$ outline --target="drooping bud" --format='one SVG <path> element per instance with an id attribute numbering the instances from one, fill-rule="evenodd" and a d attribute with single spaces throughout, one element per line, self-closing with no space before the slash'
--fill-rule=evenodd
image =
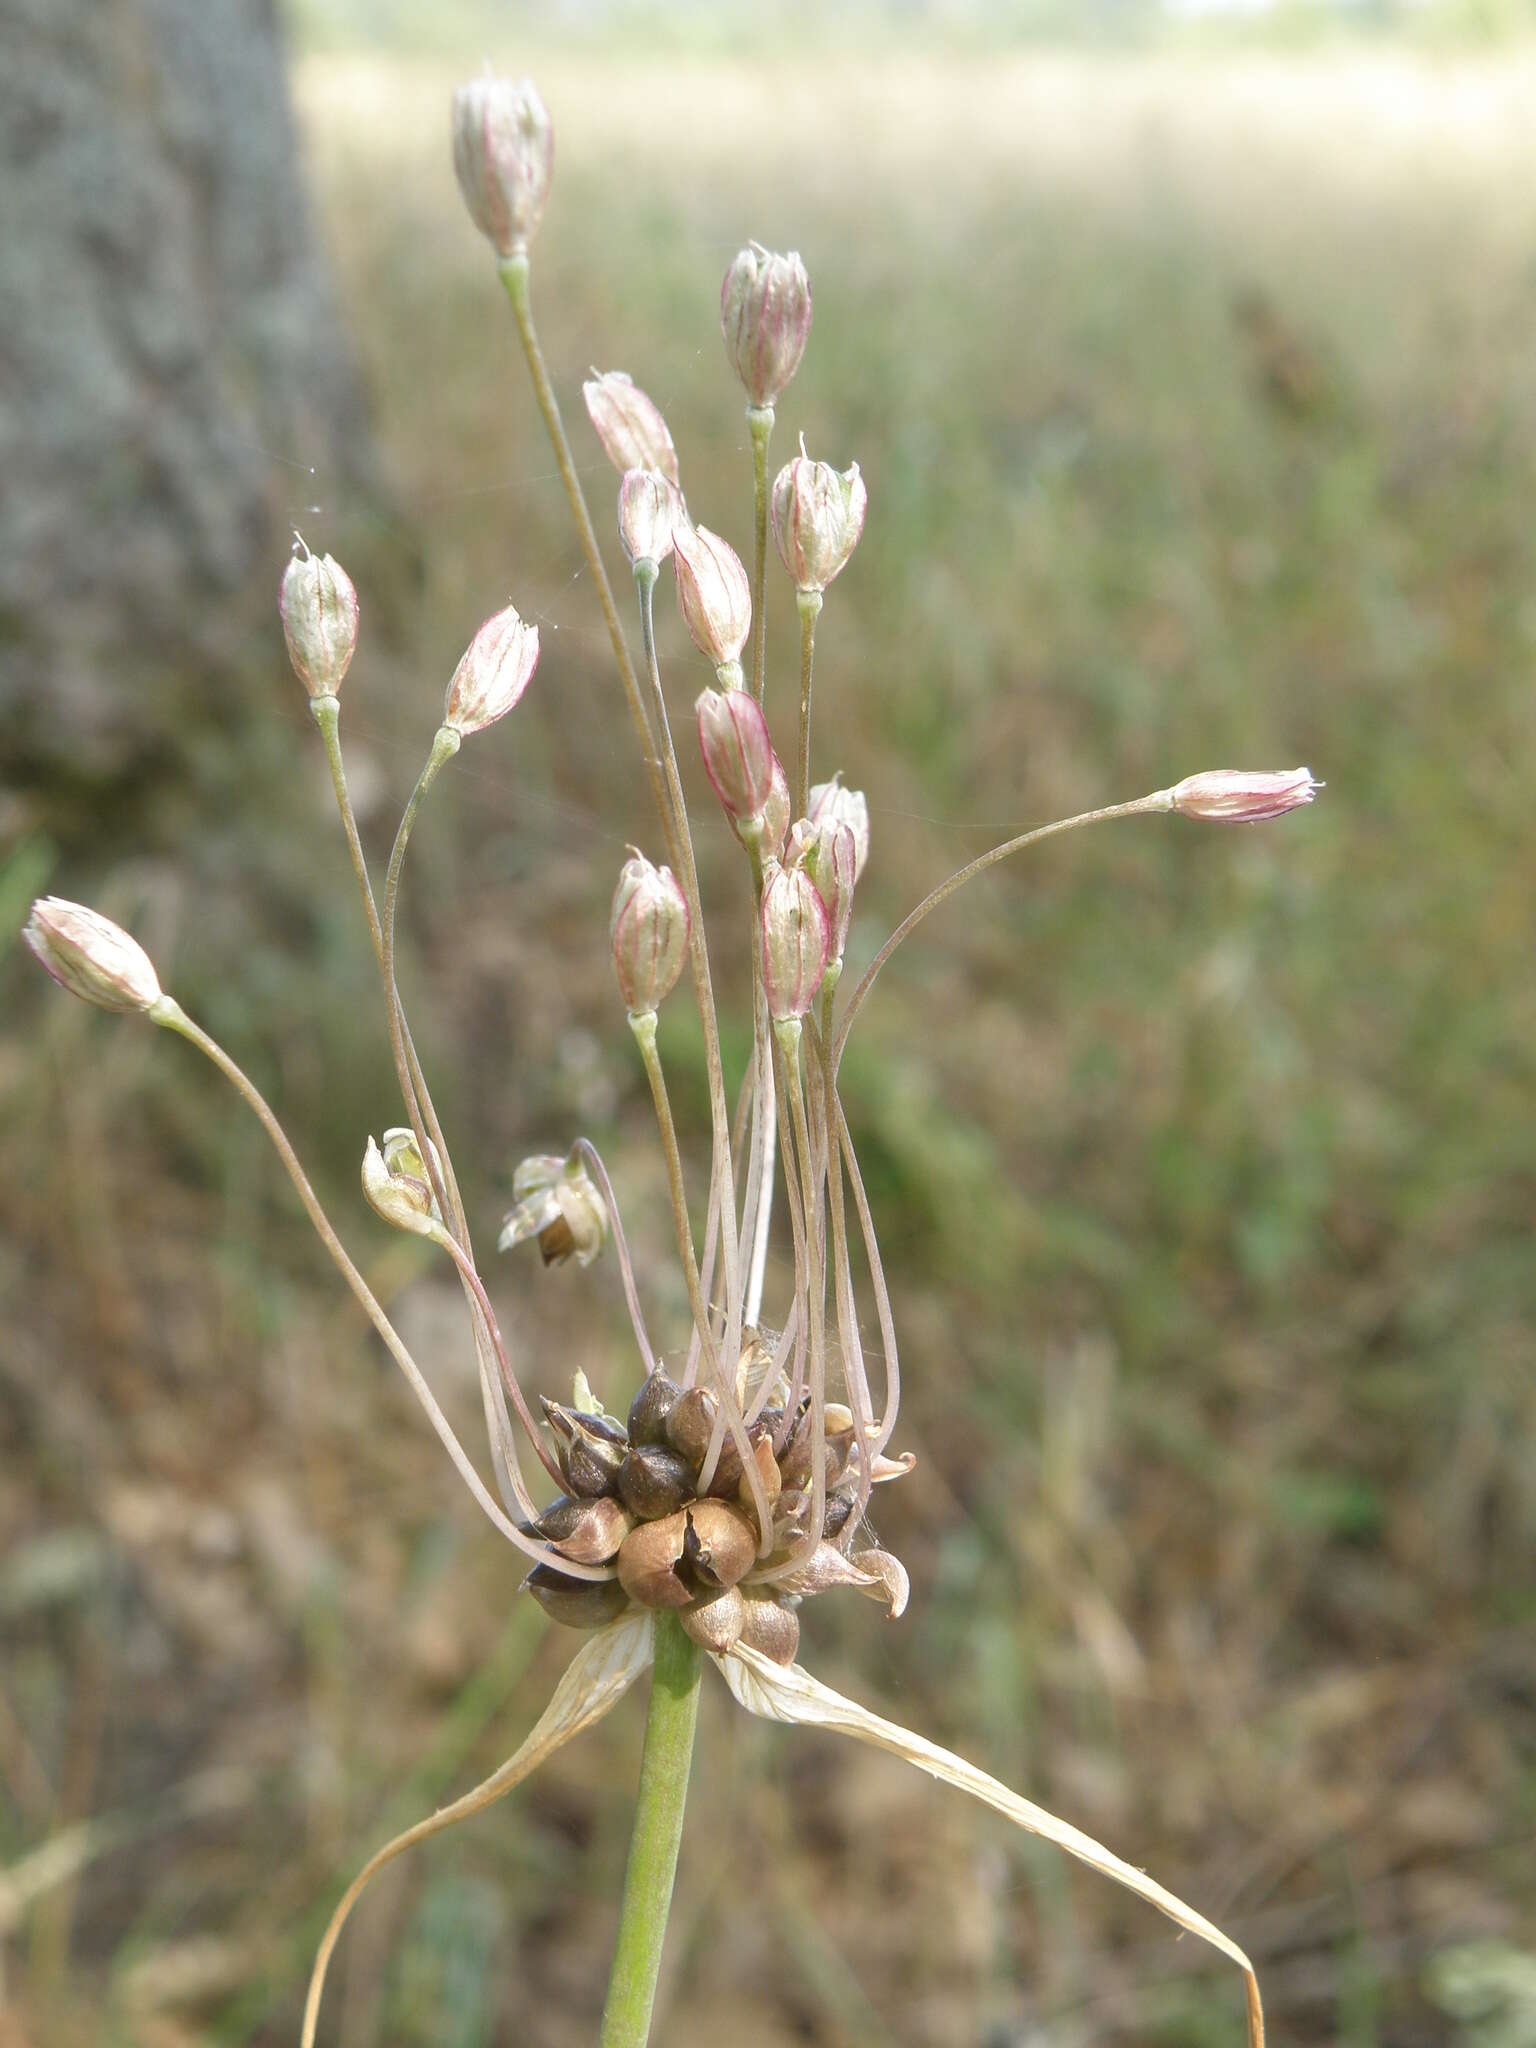
<path id="1" fill-rule="evenodd" d="M 620 990 L 630 1014 L 653 1012 L 677 982 L 686 957 L 690 926 L 689 905 L 669 867 L 655 865 L 633 848 L 624 866 L 613 900 L 610 922 L 611 950 Z"/>
<path id="2" fill-rule="evenodd" d="M 773 487 L 771 505 L 773 532 L 782 562 L 800 592 L 821 592 L 842 571 L 863 531 L 868 496 L 856 462 L 841 474 L 827 463 L 812 460 L 805 454 L 802 440 L 802 453 L 780 471 Z"/>
<path id="3" fill-rule="evenodd" d="M 359 606 L 355 588 L 343 569 L 329 554 L 315 556 L 299 536 L 295 538 L 303 553 L 291 556 L 282 576 L 279 593 L 280 620 L 291 664 L 311 697 L 335 696 L 351 663 L 358 639 Z"/>
<path id="4" fill-rule="evenodd" d="M 759 820 L 772 795 L 775 754 L 762 710 L 748 691 L 707 689 L 695 700 L 699 742 L 706 774 L 729 819 L 740 828 Z"/>
<path id="5" fill-rule="evenodd" d="M 852 826 L 834 817 L 828 809 L 817 823 L 805 818 L 797 822 L 790 833 L 785 865 L 802 868 L 811 878 L 826 907 L 829 919 L 829 958 L 842 959 L 850 920 L 857 869 L 856 846 Z"/>
<path id="6" fill-rule="evenodd" d="M 804 869 L 777 867 L 764 885 L 761 902 L 761 937 L 764 990 L 771 1019 L 776 1023 L 805 1016 L 823 979 L 829 956 L 830 922 L 826 905 Z"/>
<path id="7" fill-rule="evenodd" d="M 360 1175 L 363 1192 L 372 1207 L 392 1226 L 418 1235 L 439 1236 L 442 1230 L 431 1189 L 426 1181 L 406 1172 L 392 1171 L 375 1140 L 369 1136 Z"/>
<path id="8" fill-rule="evenodd" d="M 631 565 L 644 560 L 658 565 L 672 553 L 676 525 L 685 518 L 682 497 L 674 484 L 656 470 L 633 468 L 624 472 L 618 498 L 618 524 L 622 546 Z"/>
<path id="9" fill-rule="evenodd" d="M 452 130 L 455 171 L 470 215 L 503 260 L 522 254 L 542 221 L 553 170 L 554 140 L 552 122 L 531 79 L 479 78 L 457 89 L 452 104 Z"/>
<path id="10" fill-rule="evenodd" d="M 526 624 L 510 605 L 484 622 L 461 658 L 446 692 L 444 724 L 464 737 L 484 729 L 515 707 L 531 680 L 539 658 L 538 627 Z"/>
<path id="11" fill-rule="evenodd" d="M 680 485 L 679 463 L 672 437 L 660 409 L 628 374 L 620 371 L 594 372 L 583 385 L 583 395 L 591 421 L 607 456 L 621 474 L 634 469 L 656 471 L 675 487 Z"/>
<path id="12" fill-rule="evenodd" d="M 863 791 L 846 788 L 841 783 L 839 773 L 825 783 L 813 785 L 809 793 L 807 816 L 811 822 L 819 825 L 828 817 L 848 824 L 853 832 L 855 845 L 855 882 L 862 875 L 870 851 L 870 828 L 867 802 Z"/>
<path id="13" fill-rule="evenodd" d="M 1182 816 L 1218 822 L 1258 822 L 1277 817 L 1313 801 L 1316 791 L 1322 787 L 1305 767 L 1287 771 L 1206 771 L 1185 778 L 1171 790 L 1171 808 Z"/>
<path id="14" fill-rule="evenodd" d="M 138 943 L 118 925 L 90 908 L 54 896 L 35 900 L 22 934 L 31 951 L 50 975 L 73 995 L 100 1008 L 121 1012 L 148 1011 L 162 996 L 154 966 Z"/>
<path id="15" fill-rule="evenodd" d="M 582 1267 L 591 1264 L 606 1243 L 609 1226 L 607 1206 L 577 1153 L 563 1158 L 551 1155 L 536 1155 L 521 1161 L 513 1175 L 514 1206 L 505 1216 L 497 1247 L 504 1251 L 536 1235 L 545 1265 L 562 1261 L 574 1254 Z"/>
<path id="16" fill-rule="evenodd" d="M 779 858 L 782 854 L 790 824 L 792 806 L 787 774 L 776 752 L 773 757 L 770 791 L 761 815 L 758 843 L 759 853 L 763 860 Z"/>
<path id="17" fill-rule="evenodd" d="M 774 254 L 752 241 L 736 255 L 725 274 L 721 294 L 721 328 L 727 352 L 754 408 L 772 407 L 795 373 L 806 345 L 813 316 L 810 282 L 798 253 Z"/>
<path id="18" fill-rule="evenodd" d="M 730 545 L 711 531 L 682 522 L 674 530 L 674 572 L 680 612 L 697 647 L 720 669 L 734 670 L 730 682 L 740 684 L 739 657 L 749 635 L 751 620 L 751 594 L 746 570 Z"/>

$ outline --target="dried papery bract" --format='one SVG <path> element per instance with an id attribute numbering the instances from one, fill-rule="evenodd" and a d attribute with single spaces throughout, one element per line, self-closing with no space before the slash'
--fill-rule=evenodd
<path id="1" fill-rule="evenodd" d="M 804 869 L 776 867 L 764 883 L 760 914 L 763 980 L 770 1016 L 776 1024 L 803 1017 L 814 1000 L 829 961 L 830 921 L 825 903 Z"/>
<path id="2" fill-rule="evenodd" d="M 279 589 L 279 616 L 291 665 L 312 699 L 336 695 L 352 661 L 358 639 L 359 611 L 357 592 L 343 568 L 328 554 L 314 555 L 300 537 L 296 543 L 303 553 L 295 554 L 286 565 Z"/>
<path id="3" fill-rule="evenodd" d="M 97 1007 L 118 1012 L 148 1012 L 162 997 L 156 970 L 141 946 L 116 923 L 90 908 L 55 896 L 35 900 L 22 936 L 47 973 L 72 994 Z"/>
<path id="4" fill-rule="evenodd" d="M 696 646 L 714 663 L 722 682 L 731 688 L 741 683 L 740 656 L 751 627 L 751 595 L 747 573 L 731 546 L 707 528 L 680 523 L 674 533 L 674 573 L 680 611 Z"/>
<path id="5" fill-rule="evenodd" d="M 521 1161 L 513 1175 L 514 1207 L 505 1216 L 497 1247 L 504 1251 L 529 1238 L 537 1238 L 545 1265 L 556 1263 L 574 1255 L 581 1266 L 589 1265 L 603 1250 L 611 1226 L 607 1207 L 579 1155 L 537 1155 Z"/>
<path id="6" fill-rule="evenodd" d="M 653 1012 L 677 982 L 686 959 L 690 920 L 685 894 L 668 866 L 656 866 L 634 849 L 621 871 L 610 914 L 610 944 L 620 990 L 630 1014 Z"/>
<path id="7" fill-rule="evenodd" d="M 485 77 L 472 81 L 455 92 L 452 110 L 453 157 L 456 174 L 470 215 L 503 260 L 524 254 L 542 219 L 553 174 L 554 126 L 532 81 Z"/>
<path id="8" fill-rule="evenodd" d="M 857 462 L 841 473 L 825 462 L 813 461 L 805 453 L 782 467 L 774 483 L 771 501 L 772 527 L 780 558 L 800 593 L 823 592 L 847 564 L 864 528 L 868 497 Z"/>
<path id="9" fill-rule="evenodd" d="M 724 275 L 721 293 L 721 331 L 729 357 L 753 408 L 773 407 L 799 366 L 810 332 L 813 300 L 808 276 L 798 253 L 773 254 L 754 241 L 739 251 Z"/>
<path id="10" fill-rule="evenodd" d="M 595 372 L 581 387 L 589 416 L 607 457 L 621 474 L 634 469 L 655 471 L 675 486 L 680 486 L 679 464 L 673 440 L 660 409 L 626 372 Z"/>
<path id="11" fill-rule="evenodd" d="M 539 654 L 539 629 L 525 622 L 510 605 L 483 622 L 460 661 L 449 684 L 445 700 L 444 725 L 461 737 L 480 731 L 513 709 L 526 689 L 537 666 Z"/>
<path id="12" fill-rule="evenodd" d="M 855 882 L 862 875 L 869 856 L 870 844 L 870 827 L 868 807 L 864 792 L 843 786 L 839 775 L 835 775 L 827 782 L 811 786 L 807 808 L 809 822 L 819 825 L 830 819 L 848 824 L 853 834 L 855 855 Z"/>
<path id="13" fill-rule="evenodd" d="M 675 529 L 686 517 L 681 497 L 675 485 L 657 470 L 632 468 L 623 473 L 618 500 L 618 525 L 622 545 L 632 566 L 645 561 L 657 566 L 672 553 Z"/>
<path id="14" fill-rule="evenodd" d="M 707 689 L 695 701 L 699 743 L 706 774 L 725 812 L 739 830 L 760 818 L 772 795 L 775 755 L 765 718 L 755 700 L 746 691 Z"/>
<path id="15" fill-rule="evenodd" d="M 1171 789 L 1171 808 L 1181 816 L 1217 822 L 1262 822 L 1311 803 L 1320 785 L 1305 767 L 1284 771 L 1205 771 L 1186 778 Z"/>

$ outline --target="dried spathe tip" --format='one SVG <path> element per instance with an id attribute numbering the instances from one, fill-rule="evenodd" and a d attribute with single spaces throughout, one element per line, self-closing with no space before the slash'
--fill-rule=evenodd
<path id="1" fill-rule="evenodd" d="M 279 614 L 291 665 L 312 699 L 336 695 L 353 658 L 360 628 L 357 593 L 348 575 L 329 554 L 314 555 L 299 535 L 295 545 L 302 550 L 287 563 L 279 588 Z"/>
<path id="2" fill-rule="evenodd" d="M 676 487 L 680 484 L 679 464 L 673 440 L 660 409 L 626 372 L 618 371 L 596 372 L 583 385 L 583 395 L 592 424 L 607 456 L 621 474 L 633 469 L 655 471 Z"/>
<path id="3" fill-rule="evenodd" d="M 21 936 L 48 973 L 73 995 L 100 1008 L 121 1012 L 146 1012 L 162 998 L 157 974 L 147 954 L 126 931 L 109 919 L 88 907 L 53 896 L 35 901 Z"/>
<path id="4" fill-rule="evenodd" d="M 514 1207 L 505 1216 L 497 1247 L 504 1251 L 529 1238 L 537 1237 L 545 1265 L 561 1262 L 573 1255 L 582 1267 L 591 1264 L 606 1244 L 609 1227 L 608 1208 L 578 1156 L 535 1155 L 520 1162 L 513 1175 Z"/>
<path id="5" fill-rule="evenodd" d="M 539 629 L 523 621 L 511 605 L 483 623 L 459 662 L 446 692 L 444 724 L 462 737 L 481 730 L 515 708 L 533 675 L 539 658 Z"/>
<path id="6" fill-rule="evenodd" d="M 721 295 L 721 330 L 728 355 L 754 408 L 772 408 L 797 370 L 809 336 L 813 303 L 808 275 L 798 253 L 776 254 L 751 241 L 733 260 L 723 279 Z"/>
<path id="7" fill-rule="evenodd" d="M 654 1011 L 679 979 L 686 955 L 691 920 L 686 897 L 669 867 L 657 867 L 635 849 L 622 870 L 613 901 L 610 923 L 611 950 L 620 991 L 631 1015 Z"/>
<path id="8" fill-rule="evenodd" d="M 531 79 L 480 78 L 456 90 L 452 108 L 452 131 L 455 172 L 471 217 L 503 260 L 524 254 L 543 217 L 552 175 L 555 142 L 551 120 Z"/>
<path id="9" fill-rule="evenodd" d="M 697 647 L 714 662 L 717 670 L 732 670 L 734 683 L 740 680 L 739 659 L 751 627 L 751 593 L 746 570 L 726 540 L 703 527 L 694 527 L 683 521 L 674 530 L 674 573 L 680 612 Z"/>
<path id="10" fill-rule="evenodd" d="M 809 459 L 802 449 L 802 453 L 780 471 L 772 489 L 771 508 L 773 532 L 780 557 L 800 593 L 822 592 L 845 567 L 861 535 L 867 510 L 867 492 L 856 462 L 840 474 L 829 464 Z"/>
<path id="11" fill-rule="evenodd" d="M 1217 822 L 1261 822 L 1311 803 L 1317 790 L 1324 786 L 1315 780 L 1310 770 L 1304 767 L 1286 771 L 1207 771 L 1187 777 L 1170 791 L 1171 808 L 1182 816 Z"/>

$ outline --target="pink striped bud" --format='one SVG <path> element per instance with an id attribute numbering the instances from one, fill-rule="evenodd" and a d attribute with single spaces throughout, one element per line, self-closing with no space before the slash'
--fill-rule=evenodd
<path id="1" fill-rule="evenodd" d="M 747 572 L 729 544 L 709 530 L 682 522 L 674 530 L 674 572 L 680 612 L 697 647 L 719 668 L 737 666 L 751 627 L 751 597 Z"/>
<path id="2" fill-rule="evenodd" d="M 354 586 L 340 565 L 329 555 L 314 556 L 300 537 L 295 538 L 303 552 L 292 557 L 284 570 L 279 593 L 280 621 L 292 666 L 311 697 L 335 696 L 352 660 L 358 637 L 358 600 Z"/>
<path id="3" fill-rule="evenodd" d="M 623 371 L 595 372 L 582 388 L 590 419 L 607 456 L 621 474 L 632 469 L 655 470 L 675 486 L 679 484 L 679 466 L 675 447 L 664 417 L 651 399 Z"/>
<path id="4" fill-rule="evenodd" d="M 610 923 L 611 949 L 620 990 L 630 1014 L 653 1012 L 679 979 L 686 953 L 691 919 L 684 894 L 668 866 L 657 867 L 633 848 L 623 868 L 613 900 Z"/>
<path id="5" fill-rule="evenodd" d="M 771 798 L 775 755 L 764 714 L 747 691 L 706 689 L 696 701 L 699 742 L 706 774 L 729 819 L 738 827 L 757 823 Z"/>
<path id="6" fill-rule="evenodd" d="M 776 1023 L 803 1016 L 811 1006 L 828 964 L 830 929 L 827 907 L 804 869 L 775 867 L 764 885 L 761 902 L 761 937 L 764 988 L 771 1019 Z"/>
<path id="7" fill-rule="evenodd" d="M 453 97 L 452 120 L 454 165 L 461 191 L 475 225 L 488 237 L 502 260 L 524 254 L 543 217 L 553 170 L 554 142 L 552 122 L 531 79 L 479 78 L 459 88 Z"/>
<path id="8" fill-rule="evenodd" d="M 1171 808 L 1182 816 L 1220 822 L 1257 822 L 1277 817 L 1312 801 L 1321 784 L 1315 781 L 1309 769 L 1303 767 L 1288 771 L 1207 771 L 1185 778 L 1171 790 Z"/>
<path id="9" fill-rule="evenodd" d="M 811 287 L 799 254 L 775 255 L 753 241 L 739 252 L 725 273 L 721 294 L 721 328 L 727 352 L 754 408 L 772 407 L 797 370 L 809 336 L 812 314 Z"/>
<path id="10" fill-rule="evenodd" d="M 70 993 L 95 1006 L 114 1011 L 148 1011 L 162 998 L 155 967 L 138 943 L 117 924 L 86 906 L 54 897 L 34 901 L 22 938 L 46 971 Z"/>
<path id="11" fill-rule="evenodd" d="M 791 818 L 791 797 L 786 772 L 776 752 L 773 756 L 770 791 L 762 812 L 758 842 L 759 852 L 764 861 L 779 858 L 782 853 Z"/>
<path id="12" fill-rule="evenodd" d="M 675 526 L 686 517 L 681 496 L 675 485 L 656 470 L 630 469 L 623 474 L 618 501 L 618 523 L 622 545 L 631 564 L 646 559 L 658 565 L 672 553 Z"/>
<path id="13" fill-rule="evenodd" d="M 840 474 L 830 464 L 810 460 L 803 451 L 778 473 L 771 499 L 773 533 L 782 560 L 798 591 L 820 593 L 844 568 L 863 531 L 868 496 L 856 462 Z"/>
<path id="14" fill-rule="evenodd" d="M 830 781 L 811 787 L 807 814 L 810 822 L 820 825 L 827 817 L 848 824 L 853 833 L 855 848 L 855 881 L 862 874 L 870 851 L 870 828 L 867 802 L 863 792 L 843 787 L 839 775 L 834 775 Z"/>
<path id="15" fill-rule="evenodd" d="M 827 909 L 830 927 L 829 954 L 832 960 L 842 959 L 851 916 L 857 861 L 854 833 L 847 823 L 825 814 L 818 824 L 806 819 L 797 821 L 789 836 L 786 865 L 802 869 L 812 880 Z"/>
<path id="16" fill-rule="evenodd" d="M 483 623 L 460 660 L 447 689 L 443 723 L 464 737 L 485 728 L 514 708 L 532 678 L 539 656 L 538 628 L 525 623 L 511 605 Z"/>

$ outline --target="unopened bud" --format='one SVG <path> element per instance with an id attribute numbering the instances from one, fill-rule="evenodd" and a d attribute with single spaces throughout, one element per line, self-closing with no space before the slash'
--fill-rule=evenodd
<path id="1" fill-rule="evenodd" d="M 516 706 L 533 675 L 539 658 L 539 629 L 524 622 L 514 608 L 510 606 L 483 622 L 459 662 L 446 692 L 444 724 L 464 737 L 486 728 Z"/>
<path id="2" fill-rule="evenodd" d="M 313 555 L 301 538 L 297 538 L 303 552 L 289 558 L 278 590 L 280 620 L 291 664 L 311 697 L 335 696 L 351 662 L 357 644 L 359 611 L 357 595 L 351 580 L 330 555 Z"/>
<path id="3" fill-rule="evenodd" d="M 618 525 L 622 545 L 632 565 L 645 560 L 658 565 L 672 553 L 676 526 L 685 516 L 681 497 L 675 485 L 656 470 L 633 468 L 624 473 L 618 498 Z"/>
<path id="4" fill-rule="evenodd" d="M 1311 802 L 1321 785 L 1305 767 L 1287 771 L 1206 771 L 1186 778 L 1171 790 L 1171 808 L 1182 816 L 1220 822 L 1258 822 L 1277 817 Z"/>
<path id="5" fill-rule="evenodd" d="M 799 367 L 809 334 L 812 314 L 811 287 L 799 254 L 774 254 L 752 241 L 736 255 L 724 276 L 721 294 L 721 328 L 727 352 L 754 408 L 772 407 Z"/>
<path id="6" fill-rule="evenodd" d="M 758 821 L 772 795 L 775 754 L 762 710 L 748 691 L 707 689 L 696 699 L 699 742 L 706 774 L 728 817 L 738 826 Z"/>
<path id="7" fill-rule="evenodd" d="M 870 826 L 867 802 L 863 791 L 843 787 L 838 774 L 828 782 L 812 786 L 809 794 L 807 816 L 811 822 L 819 825 L 828 818 L 848 824 L 853 833 L 855 849 L 855 882 L 863 874 L 870 850 Z"/>
<path id="8" fill-rule="evenodd" d="M 825 902 L 804 869 L 777 867 L 764 885 L 761 902 L 761 934 L 764 989 L 771 1019 L 776 1023 L 805 1016 L 823 979 L 829 956 L 830 922 Z"/>
<path id="9" fill-rule="evenodd" d="M 470 215 L 503 260 L 524 253 L 544 214 L 553 169 L 554 139 L 552 122 L 531 79 L 479 78 L 456 90 L 452 110 L 453 154 L 456 174 Z"/>
<path id="10" fill-rule="evenodd" d="M 739 682 L 739 657 L 750 633 L 751 599 L 747 572 L 729 544 L 711 531 L 682 522 L 674 530 L 674 572 L 680 612 L 697 647 L 720 668 L 735 667 Z"/>
<path id="11" fill-rule="evenodd" d="M 829 958 L 842 959 L 849 927 L 857 868 L 856 846 L 852 827 L 826 811 L 819 822 L 798 820 L 789 836 L 786 865 L 802 868 L 811 878 L 826 907 L 829 919 Z"/>
<path id="12" fill-rule="evenodd" d="M 610 937 L 615 971 L 623 999 L 631 1014 L 654 1011 L 678 980 L 686 956 L 690 925 L 688 901 L 668 866 L 657 867 L 634 849 L 621 872 L 611 910 Z"/>
<path id="13" fill-rule="evenodd" d="M 773 757 L 770 790 L 762 811 L 758 839 L 759 855 L 765 861 L 781 857 L 789 829 L 792 807 L 787 774 L 776 752 Z"/>
<path id="14" fill-rule="evenodd" d="M 581 1266 L 588 1266 L 602 1251 L 610 1228 L 607 1207 L 578 1156 L 535 1155 L 520 1162 L 513 1175 L 514 1206 L 505 1216 L 497 1247 L 504 1251 L 531 1237 L 537 1237 L 545 1265 L 560 1262 L 574 1254 Z"/>
<path id="15" fill-rule="evenodd" d="M 60 898 L 47 897 L 34 902 L 22 934 L 31 951 L 51 976 L 72 994 L 93 1005 L 113 1011 L 148 1011 L 162 996 L 156 972 L 146 953 L 126 931 L 93 909 Z"/>
<path id="16" fill-rule="evenodd" d="M 840 474 L 829 464 L 809 459 L 803 452 L 780 471 L 773 488 L 771 503 L 773 531 L 782 562 L 800 592 L 822 592 L 846 565 L 862 533 L 867 507 L 867 492 L 856 463 Z"/>
<path id="17" fill-rule="evenodd" d="M 591 421 L 607 456 L 621 474 L 634 469 L 655 471 L 676 487 L 680 484 L 679 464 L 672 437 L 660 409 L 626 373 L 619 371 L 595 372 L 583 385 L 583 395 Z"/>
<path id="18" fill-rule="evenodd" d="M 442 1226 L 436 1214 L 432 1191 L 426 1181 L 406 1172 L 392 1171 L 375 1140 L 369 1136 L 360 1174 L 363 1192 L 372 1207 L 392 1226 L 416 1234 L 434 1237 L 441 1235 Z"/>

